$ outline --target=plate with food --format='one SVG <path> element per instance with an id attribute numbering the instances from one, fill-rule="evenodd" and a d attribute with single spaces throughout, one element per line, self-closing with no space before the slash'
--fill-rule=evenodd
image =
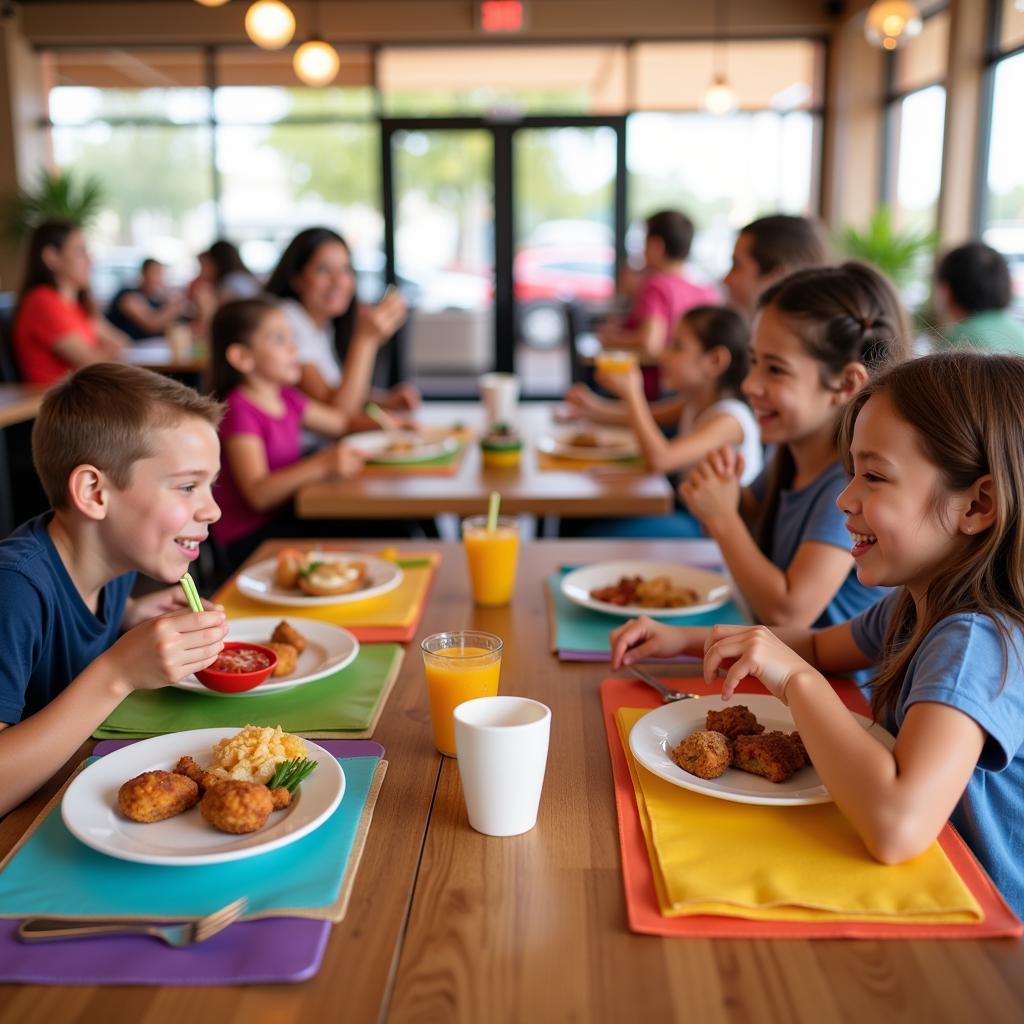
<path id="1" fill-rule="evenodd" d="M 605 613 L 620 616 L 674 617 L 704 613 L 722 606 L 730 600 L 732 591 L 728 579 L 722 575 L 705 569 L 650 561 L 621 560 L 599 563 L 582 567 L 566 574 L 561 581 L 561 591 L 566 598 L 577 605 Z"/>
<path id="2" fill-rule="evenodd" d="M 75 837 L 98 852 L 123 860 L 170 866 L 189 866 L 227 862 L 261 855 L 294 842 L 318 828 L 336 809 L 345 793 L 345 773 L 336 759 L 319 745 L 274 728 L 249 725 L 244 729 L 214 728 L 175 733 L 144 740 L 115 751 L 93 762 L 74 778 L 63 796 L 61 811 L 64 824 Z"/>
<path id="3" fill-rule="evenodd" d="M 405 430 L 386 431 L 382 430 L 354 434 L 344 437 L 345 443 L 363 452 L 369 463 L 382 463 L 391 465 L 414 464 L 431 460 L 454 452 L 458 447 L 459 441 L 450 435 L 440 436 Z"/>
<path id="4" fill-rule="evenodd" d="M 282 692 L 341 670 L 353 661 L 359 651 L 359 641 L 346 629 L 329 623 L 298 619 L 291 620 L 268 616 L 230 620 L 227 641 L 256 644 L 273 649 L 278 659 L 272 674 L 261 684 L 237 696 L 262 696 Z M 236 696 L 208 689 L 193 675 L 173 685 L 179 688 L 212 696 Z M 217 661 L 211 668 L 219 668 Z"/>
<path id="5" fill-rule="evenodd" d="M 399 586 L 403 577 L 402 569 L 392 562 L 368 554 L 357 552 L 314 550 L 306 551 L 285 547 L 277 556 L 246 567 L 239 573 L 236 581 L 239 591 L 246 596 L 266 603 L 288 606 L 325 606 L 363 600 L 383 594 Z"/>
<path id="6" fill-rule="evenodd" d="M 601 461 L 636 458 L 640 452 L 635 436 L 627 429 L 592 426 L 578 426 L 541 437 L 537 443 L 538 449 L 543 453 L 569 459 Z"/>
<path id="7" fill-rule="evenodd" d="M 773 696 L 762 694 L 735 694 L 726 702 L 717 696 L 676 702 L 656 709 L 637 721 L 630 733 L 630 749 L 639 763 L 662 779 L 683 788 L 733 802 L 781 806 L 792 806 L 825 803 L 832 799 L 806 754 L 789 709 Z M 890 750 L 896 741 L 888 731 L 865 717 L 851 712 L 852 717 Z"/>

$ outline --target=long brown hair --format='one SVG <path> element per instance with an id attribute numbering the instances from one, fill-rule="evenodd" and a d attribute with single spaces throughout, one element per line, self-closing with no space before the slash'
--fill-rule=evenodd
<path id="1" fill-rule="evenodd" d="M 279 306 L 272 298 L 257 297 L 230 301 L 220 306 L 212 320 L 210 329 L 211 349 L 211 371 L 213 391 L 218 400 L 224 401 L 231 391 L 242 383 L 242 376 L 229 362 L 226 355 L 228 348 L 234 344 L 248 345 L 266 315 Z"/>
<path id="2" fill-rule="evenodd" d="M 989 530 L 965 537 L 927 586 L 923 616 L 918 620 L 915 603 L 907 589 L 899 597 L 886 635 L 882 665 L 873 683 L 873 711 L 876 717 L 895 710 L 908 665 L 926 636 L 942 620 L 956 613 L 980 613 L 992 618 L 1003 644 L 1003 675 L 1005 680 L 1011 648 L 1021 658 L 1012 634 L 1024 630 L 1024 410 L 1024 357 L 991 355 L 963 350 L 923 357 L 893 368 L 868 385 L 846 406 L 839 441 L 847 461 L 857 414 L 873 395 L 885 394 L 899 417 L 913 428 L 919 447 L 939 472 L 944 491 L 964 491 L 986 474 L 992 474 L 995 496 L 995 521 Z"/>
<path id="3" fill-rule="evenodd" d="M 24 274 L 19 292 L 19 306 L 31 290 L 40 285 L 56 288 L 57 283 L 55 274 L 45 261 L 43 254 L 48 247 L 61 251 L 71 234 L 82 231 L 81 225 L 75 221 L 54 219 L 45 221 L 37 225 L 30 236 Z M 76 297 L 78 304 L 91 316 L 95 310 L 89 289 L 80 289 Z"/>
<path id="4" fill-rule="evenodd" d="M 797 271 L 768 288 L 759 298 L 759 310 L 773 308 L 800 339 L 808 355 L 819 363 L 822 386 L 832 388 L 832 380 L 850 363 L 862 363 L 872 377 L 891 364 L 902 362 L 910 354 L 911 334 L 909 320 L 897 292 L 885 276 L 868 264 L 849 262 L 840 266 L 809 268 Z M 770 556 L 781 490 L 791 486 L 795 475 L 795 464 L 788 445 L 780 445 L 767 474 L 765 494 L 753 531 L 763 552 Z M 836 425 L 838 431 L 840 417 L 837 412 Z"/>

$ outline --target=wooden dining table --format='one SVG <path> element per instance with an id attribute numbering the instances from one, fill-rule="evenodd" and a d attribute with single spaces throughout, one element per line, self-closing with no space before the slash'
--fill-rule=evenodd
<path id="1" fill-rule="evenodd" d="M 402 550 L 438 549 L 443 557 L 430 601 L 374 737 L 384 746 L 389 764 L 346 917 L 333 928 L 322 967 L 314 977 L 298 984 L 237 987 L 0 987 L 0 1024 L 112 1021 L 259 1024 L 392 1021 L 519 1022 L 642 1022 L 882 1024 L 886 1022 L 1018 1022 L 1024 1018 L 1024 946 L 1016 940 L 855 941 L 679 939 L 633 934 L 628 929 L 623 896 L 612 776 L 599 696 L 607 665 L 559 662 L 549 650 L 544 581 L 558 566 L 625 557 L 684 561 L 686 548 L 677 541 L 536 541 L 522 549 L 517 587 L 509 608 L 474 608 L 462 552 L 457 544 L 404 542 Z M 490 630 L 505 639 L 500 692 L 539 699 L 552 709 L 550 750 L 538 823 L 530 833 L 512 838 L 487 838 L 469 827 L 456 762 L 434 752 L 418 641 L 430 633 L 464 627 Z M 10 848 L 92 744 L 87 742 L 55 780 L 0 823 L 0 857 Z M 269 544 L 253 556 L 264 558 L 280 545 Z"/>
<path id="2" fill-rule="evenodd" d="M 366 473 L 354 479 L 310 484 L 299 491 L 294 502 L 298 516 L 311 519 L 428 518 L 440 513 L 471 514 L 486 510 L 489 493 L 501 492 L 503 513 L 566 517 L 624 517 L 668 514 L 674 505 L 671 486 L 663 475 L 619 463 L 595 463 L 588 469 L 567 466 L 543 468 L 535 443 L 558 427 L 553 418 L 554 402 L 521 403 L 513 420 L 524 441 L 520 467 L 514 468 L 485 468 L 476 438 L 484 427 L 484 411 L 478 402 L 428 402 L 417 411 L 416 418 L 425 428 L 462 428 L 475 439 L 469 440 L 453 475 L 424 474 L 413 471 L 381 474 Z"/>

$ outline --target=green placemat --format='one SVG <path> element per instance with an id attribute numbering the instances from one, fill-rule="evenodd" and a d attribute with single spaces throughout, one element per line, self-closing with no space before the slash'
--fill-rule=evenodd
<path id="1" fill-rule="evenodd" d="M 199 728 L 280 725 L 285 731 L 315 738 L 347 737 L 358 738 L 371 735 L 401 665 L 404 650 L 399 644 L 363 645 L 354 661 L 337 673 L 278 694 L 261 697 L 215 697 L 169 687 L 158 690 L 136 691 L 124 700 L 93 734 L 96 739 L 119 739 L 145 737 Z"/>

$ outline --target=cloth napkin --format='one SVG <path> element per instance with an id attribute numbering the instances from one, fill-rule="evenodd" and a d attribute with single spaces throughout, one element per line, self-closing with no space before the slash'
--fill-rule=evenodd
<path id="1" fill-rule="evenodd" d="M 404 649 L 397 644 L 363 645 L 353 662 L 336 673 L 282 692 L 260 697 L 243 696 L 223 698 L 167 687 L 157 690 L 138 690 L 129 695 L 94 732 L 94 737 L 104 739 L 151 736 L 199 728 L 257 725 L 282 727 L 286 731 L 310 737 L 336 737 L 342 734 L 350 739 L 371 735 L 396 678 L 404 656 Z"/>

